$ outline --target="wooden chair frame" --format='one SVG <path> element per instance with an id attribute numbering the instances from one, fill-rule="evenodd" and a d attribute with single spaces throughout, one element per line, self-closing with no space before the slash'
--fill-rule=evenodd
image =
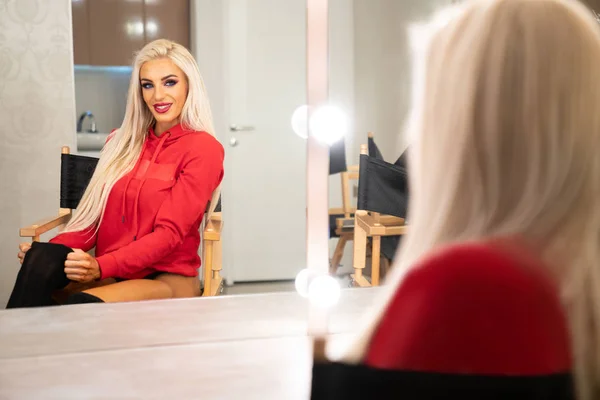
<path id="1" fill-rule="evenodd" d="M 221 212 L 214 212 L 211 217 L 206 223 L 203 232 L 203 252 L 202 250 L 203 257 L 204 283 L 203 297 L 215 296 L 223 292 L 223 279 L 220 274 L 222 267 L 222 237 L 223 221 Z"/>
<path id="2" fill-rule="evenodd" d="M 348 225 L 354 223 L 354 219 L 353 215 L 356 211 L 356 208 L 351 206 L 350 181 L 359 179 L 359 166 L 350 166 L 347 171 L 341 173 L 342 203 L 342 208 L 333 208 L 329 209 L 329 215 L 343 215 L 343 217 L 336 219 L 336 234 L 340 236 L 330 263 L 330 274 L 334 274 L 336 273 L 344 253 L 345 246 L 348 241 L 353 240 L 353 231 L 349 231 L 345 229 Z"/>
<path id="3" fill-rule="evenodd" d="M 202 296 L 215 296 L 222 292 L 223 284 L 223 280 L 220 274 L 222 267 L 222 241 L 221 243 L 223 225 L 222 212 L 214 212 L 209 220 L 205 224 L 203 232 L 203 247 L 204 289 Z M 20 237 L 27 238 L 31 238 L 31 241 L 40 241 L 40 236 L 45 233 L 56 228 L 60 230 L 66 225 L 72 216 L 73 210 L 66 208 L 59 208 L 58 215 L 53 217 L 45 218 L 25 227 L 20 228 Z M 68 291 L 83 287 L 86 284 L 70 283 L 66 289 Z M 61 154 L 70 154 L 70 148 L 64 145 L 61 150 Z M 105 284 L 113 283 L 112 281 L 103 283 Z"/>
<path id="4" fill-rule="evenodd" d="M 394 216 L 381 214 L 364 210 L 357 210 L 354 219 L 354 257 L 353 264 L 354 272 L 351 276 L 354 284 L 360 287 L 379 286 L 380 282 L 380 270 L 381 264 L 380 260 L 381 236 L 388 236 L 405 235 L 407 227 L 404 219 Z M 369 282 L 363 274 L 363 271 L 366 266 L 367 246 L 367 238 L 372 237 L 371 266 L 371 282 Z M 368 146 L 364 143 L 361 147 L 361 155 L 368 155 Z"/>

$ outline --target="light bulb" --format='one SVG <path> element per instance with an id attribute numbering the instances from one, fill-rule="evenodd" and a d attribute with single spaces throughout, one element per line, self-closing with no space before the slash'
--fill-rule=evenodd
<path id="1" fill-rule="evenodd" d="M 324 144 L 331 145 L 343 138 L 347 133 L 349 129 L 349 122 L 345 113 L 338 107 L 330 105 L 319 107 L 310 118 L 310 131 L 311 135 Z"/>
<path id="2" fill-rule="evenodd" d="M 130 21 L 126 23 L 126 27 L 127 33 L 130 36 L 139 36 L 143 35 L 144 31 L 144 26 L 142 22 L 140 21 Z"/>
<path id="3" fill-rule="evenodd" d="M 300 137 L 304 139 L 308 138 L 308 105 L 302 105 L 297 108 L 292 115 L 291 121 L 291 125 L 294 132 Z"/>
<path id="4" fill-rule="evenodd" d="M 309 284 L 308 291 L 308 297 L 311 304 L 319 308 L 329 308 L 335 305 L 339 300 L 341 291 L 340 286 L 337 280 L 331 276 L 327 275 L 316 276 Z"/>
<path id="5" fill-rule="evenodd" d="M 314 278 L 318 275 L 315 271 L 307 269 L 302 269 L 297 275 L 295 281 L 295 286 L 296 290 L 302 297 L 307 298 L 309 295 L 309 289 L 310 285 Z"/>
<path id="6" fill-rule="evenodd" d="M 149 35 L 156 36 L 158 31 L 158 25 L 155 21 L 151 20 L 146 22 L 146 29 Z"/>

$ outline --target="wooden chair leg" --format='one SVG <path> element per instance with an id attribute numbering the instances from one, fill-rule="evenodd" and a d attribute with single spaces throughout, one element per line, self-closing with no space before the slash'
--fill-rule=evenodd
<path id="1" fill-rule="evenodd" d="M 381 258 L 381 277 L 382 281 L 387 275 L 391 267 L 390 264 L 391 263 L 389 259 L 385 256 Z"/>
<path id="2" fill-rule="evenodd" d="M 213 257 L 213 241 L 207 240 L 204 243 L 203 259 L 204 277 L 204 288 L 202 296 L 205 297 L 211 295 L 212 273 Z"/>
<path id="3" fill-rule="evenodd" d="M 358 223 L 355 223 L 354 236 L 354 249 L 353 253 L 354 257 L 353 262 L 354 274 L 351 275 L 353 281 L 357 286 L 364 287 L 372 286 L 363 275 L 363 271 L 365 267 L 366 261 L 367 232 L 358 225 Z"/>
<path id="4" fill-rule="evenodd" d="M 372 236 L 372 243 L 371 266 L 371 282 L 372 286 L 379 286 L 380 278 L 380 256 L 381 236 Z"/>
<path id="5" fill-rule="evenodd" d="M 335 275 L 339 266 L 341 260 L 343 256 L 346 243 L 347 243 L 348 239 L 346 235 L 341 235 L 336 246 L 331 262 L 329 272 L 330 274 Z"/>
<path id="6" fill-rule="evenodd" d="M 210 296 L 215 296 L 219 294 L 222 287 L 223 281 L 220 272 L 222 269 L 222 243 L 220 240 L 213 243 L 213 249 L 212 272 L 211 291 Z"/>

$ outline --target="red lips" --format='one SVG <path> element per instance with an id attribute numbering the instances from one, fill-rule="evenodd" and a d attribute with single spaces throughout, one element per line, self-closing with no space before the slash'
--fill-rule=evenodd
<path id="1" fill-rule="evenodd" d="M 153 105 L 153 107 L 157 113 L 161 113 L 160 114 L 168 112 L 172 104 L 173 103 L 157 103 Z"/>

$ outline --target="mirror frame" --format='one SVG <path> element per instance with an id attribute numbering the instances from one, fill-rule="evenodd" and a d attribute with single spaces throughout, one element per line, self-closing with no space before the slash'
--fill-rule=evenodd
<path id="1" fill-rule="evenodd" d="M 307 139 L 306 214 L 306 233 L 307 237 L 306 252 L 307 269 L 319 275 L 328 274 L 329 266 L 329 221 L 328 214 L 329 146 L 322 144 L 311 134 L 309 125 L 309 134 Z M 309 120 L 315 109 L 327 103 L 328 97 L 329 64 L 328 59 L 328 6 L 328 0 L 307 0 L 307 92 L 308 114 Z M 309 335 L 320 335 L 327 333 L 327 311 L 309 304 L 307 326 Z"/>

